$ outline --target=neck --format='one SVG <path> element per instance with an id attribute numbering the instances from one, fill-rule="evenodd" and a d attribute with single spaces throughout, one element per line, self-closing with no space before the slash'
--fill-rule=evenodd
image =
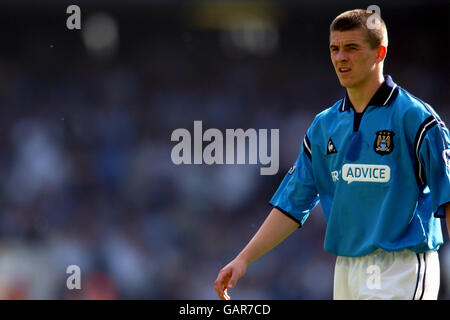
<path id="1" fill-rule="evenodd" d="M 363 112 L 370 100 L 384 81 L 384 75 L 380 72 L 375 75 L 375 76 L 368 79 L 356 86 L 355 87 L 347 88 L 347 92 L 349 97 L 356 112 Z"/>

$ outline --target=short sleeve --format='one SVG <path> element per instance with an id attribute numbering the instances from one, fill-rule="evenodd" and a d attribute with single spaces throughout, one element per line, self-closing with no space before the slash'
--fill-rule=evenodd
<path id="1" fill-rule="evenodd" d="M 431 129 L 427 131 L 425 136 L 420 146 L 419 152 L 420 166 L 421 164 L 420 173 L 423 177 L 422 179 L 430 189 L 433 213 L 435 217 L 441 218 L 445 218 L 445 210 L 444 205 L 450 202 L 450 143 L 449 132 L 444 123 L 437 118 L 436 123 Z"/>
<path id="2" fill-rule="evenodd" d="M 306 220 L 311 210 L 316 206 L 319 201 L 318 193 L 315 184 L 312 166 L 311 144 L 307 134 L 303 141 L 300 153 L 295 163 L 285 176 L 269 203 L 274 207 L 278 209 L 296 221 L 302 226 Z"/>

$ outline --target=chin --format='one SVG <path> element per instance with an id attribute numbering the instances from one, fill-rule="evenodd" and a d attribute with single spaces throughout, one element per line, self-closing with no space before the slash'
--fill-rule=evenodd
<path id="1" fill-rule="evenodd" d="M 354 85 L 353 81 L 352 81 L 349 79 L 343 79 L 339 78 L 339 79 L 341 86 L 345 87 L 346 88 L 352 87 Z"/>
<path id="2" fill-rule="evenodd" d="M 344 87 L 347 88 L 351 88 L 360 86 L 363 82 L 360 78 L 356 79 L 355 78 L 353 75 L 352 77 L 344 78 L 339 77 L 340 84 Z"/>

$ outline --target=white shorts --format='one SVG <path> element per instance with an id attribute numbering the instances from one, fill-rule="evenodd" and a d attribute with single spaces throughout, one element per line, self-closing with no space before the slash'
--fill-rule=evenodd
<path id="1" fill-rule="evenodd" d="M 336 300 L 367 300 L 371 299 L 394 300 L 436 300 L 438 295 L 440 280 L 440 274 L 439 259 L 437 251 L 432 250 L 418 254 L 407 249 L 391 252 L 389 252 L 378 249 L 370 254 L 360 257 L 346 257 L 338 256 L 336 262 L 334 278 L 334 287 L 333 298 Z"/>

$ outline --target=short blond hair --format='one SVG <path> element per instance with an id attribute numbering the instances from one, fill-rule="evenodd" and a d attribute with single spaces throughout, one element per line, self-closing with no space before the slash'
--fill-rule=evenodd
<path id="1" fill-rule="evenodd" d="M 330 26 L 330 33 L 333 31 L 346 31 L 350 30 L 359 29 L 363 30 L 367 35 L 367 39 L 372 49 L 377 48 L 381 45 L 387 47 L 388 43 L 388 38 L 386 25 L 383 19 L 377 14 L 380 24 L 378 28 L 369 28 L 367 21 L 374 13 L 361 9 L 354 9 L 342 13 L 335 18 L 332 22 Z"/>

